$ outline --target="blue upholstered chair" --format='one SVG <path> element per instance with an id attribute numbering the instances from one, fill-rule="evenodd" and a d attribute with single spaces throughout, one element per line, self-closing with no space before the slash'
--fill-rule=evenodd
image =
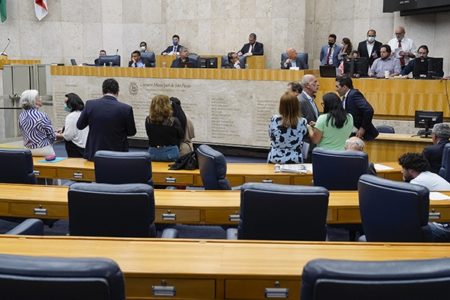
<path id="1" fill-rule="evenodd" d="M 227 238 L 232 239 L 275 240 L 293 240 L 324 241 L 326 238 L 326 220 L 328 205 L 329 193 L 324 187 L 296 186 L 261 183 L 246 183 L 241 188 L 240 221 L 238 229 L 227 229 Z"/>
<path id="2" fill-rule="evenodd" d="M 124 278 L 122 272 L 119 267 L 114 261 L 104 258 L 64 258 L 29 256 L 12 255 L 0 254 L 0 299 L 37 299 L 56 300 L 62 299 L 73 300 L 77 299 L 92 300 L 125 300 Z"/>
<path id="3" fill-rule="evenodd" d="M 446 299 L 450 293 L 450 258 L 441 259 L 390 261 L 360 261 L 317 259 L 309 262 L 305 265 L 302 276 L 301 299 L 307 300 L 350 299 L 371 300 L 381 299 L 386 300 L 409 299 Z"/>
<path id="4" fill-rule="evenodd" d="M 27 149 L 0 149 L 0 183 L 21 183 L 32 184 L 36 183 L 36 178 L 34 174 L 33 165 L 33 161 L 31 151 Z"/>
<path id="5" fill-rule="evenodd" d="M 394 127 L 393 127 L 389 125 L 378 125 L 380 126 L 376 126 L 376 128 L 380 134 L 381 133 L 395 134 L 395 130 Z"/>
<path id="6" fill-rule="evenodd" d="M 42 220 L 38 219 L 26 219 L 18 225 L 12 229 L 5 233 L 5 234 L 12 235 L 43 235 L 44 233 L 44 224 Z"/>
<path id="7" fill-rule="evenodd" d="M 313 180 L 315 186 L 322 186 L 329 190 L 357 190 L 358 182 L 360 176 L 367 173 L 368 165 L 368 157 L 366 153 L 358 151 L 344 151 L 328 150 L 315 147 L 312 152 Z"/>
<path id="8" fill-rule="evenodd" d="M 450 182 L 450 143 L 447 143 L 444 147 L 443 151 L 442 162 L 441 167 L 439 171 L 439 175 L 445 179 Z"/>
<path id="9" fill-rule="evenodd" d="M 147 52 L 141 52 L 141 58 L 144 63 L 146 67 L 155 67 L 156 63 L 155 54 L 153 51 L 149 51 Z"/>
<path id="10" fill-rule="evenodd" d="M 365 234 L 365 240 L 372 242 L 421 242 L 425 241 L 425 227 L 428 223 L 429 213 L 429 193 L 428 189 L 422 186 L 380 178 L 372 175 L 362 175 L 358 184 L 359 204 L 363 229 Z"/>
<path id="11" fill-rule="evenodd" d="M 308 58 L 308 53 L 297 53 L 297 59 L 298 57 L 301 61 L 306 67 L 306 69 L 309 69 Z M 288 57 L 287 53 L 285 52 L 284 51 L 281 55 L 281 62 L 284 62 Z"/>
<path id="12" fill-rule="evenodd" d="M 154 192 L 152 187 L 146 184 L 110 184 L 88 183 L 75 183 L 70 186 L 68 194 L 69 224 L 69 231 L 71 235 L 88 236 L 140 237 L 156 237 L 156 230 L 154 225 L 155 215 Z M 171 229 L 164 233 L 162 237 L 169 237 L 176 236 L 176 231 Z"/>
<path id="13" fill-rule="evenodd" d="M 107 151 L 101 150 L 103 151 L 97 151 L 94 157 L 95 174 L 96 182 L 99 183 L 122 184 L 129 183 L 145 183 L 153 186 L 152 175 L 151 160 L 149 152 L 125 152 Z"/>
<path id="14" fill-rule="evenodd" d="M 217 151 L 206 145 L 200 145 L 196 150 L 199 166 L 200 175 L 205 189 L 208 190 L 227 190 L 231 189 L 228 181 L 226 178 L 227 165 L 226 160 L 223 154 Z"/>

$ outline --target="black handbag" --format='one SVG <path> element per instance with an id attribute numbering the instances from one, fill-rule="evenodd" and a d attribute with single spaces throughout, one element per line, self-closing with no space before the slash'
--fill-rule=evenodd
<path id="1" fill-rule="evenodd" d="M 190 170 L 199 169 L 197 156 L 194 150 L 191 152 L 186 154 L 178 158 L 173 164 L 169 165 L 169 169 L 172 170 L 179 170 L 181 169 Z"/>

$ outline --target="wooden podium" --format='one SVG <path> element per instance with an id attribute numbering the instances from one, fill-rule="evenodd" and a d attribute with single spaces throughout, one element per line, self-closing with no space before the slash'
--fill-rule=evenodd
<path id="1" fill-rule="evenodd" d="M 170 68 L 170 67 L 172 63 L 177 57 L 176 55 L 156 55 L 156 67 L 159 68 Z"/>
<path id="2" fill-rule="evenodd" d="M 265 69 L 265 57 L 264 55 L 260 56 L 256 56 L 248 56 L 246 60 L 247 68 L 250 69 Z"/>

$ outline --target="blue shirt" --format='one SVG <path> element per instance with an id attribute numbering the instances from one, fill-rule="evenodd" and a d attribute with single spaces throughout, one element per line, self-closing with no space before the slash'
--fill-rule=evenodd
<path id="1" fill-rule="evenodd" d="M 43 112 L 41 112 L 36 108 L 30 108 L 22 111 L 19 115 L 19 126 L 23 139 L 25 147 L 31 149 L 42 148 L 46 146 L 51 145 L 55 142 L 56 138 L 51 122 L 47 114 Z"/>

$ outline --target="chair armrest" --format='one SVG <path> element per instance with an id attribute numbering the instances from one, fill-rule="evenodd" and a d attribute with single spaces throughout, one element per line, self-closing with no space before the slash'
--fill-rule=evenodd
<path id="1" fill-rule="evenodd" d="M 237 237 L 238 229 L 236 228 L 228 228 L 226 232 L 227 240 L 235 240 L 239 239 Z"/>
<path id="2" fill-rule="evenodd" d="M 164 229 L 161 235 L 161 238 L 165 238 L 170 239 L 177 238 L 178 236 L 178 230 L 174 228 L 168 228 Z"/>
<path id="3" fill-rule="evenodd" d="M 27 219 L 5 234 L 16 235 L 43 235 L 44 224 L 42 220 L 38 219 Z"/>

